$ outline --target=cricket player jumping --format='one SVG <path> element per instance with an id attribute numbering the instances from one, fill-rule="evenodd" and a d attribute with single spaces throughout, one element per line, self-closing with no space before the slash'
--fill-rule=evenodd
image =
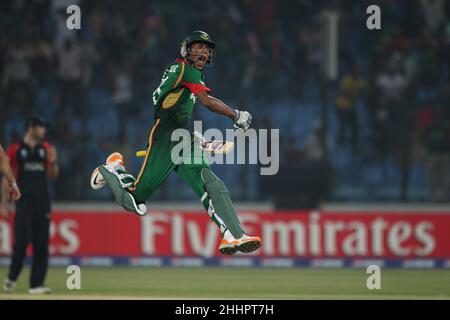
<path id="1" fill-rule="evenodd" d="M 210 89 L 205 85 L 202 71 L 204 67 L 213 63 L 215 52 L 215 44 L 207 33 L 200 31 L 192 31 L 181 45 L 181 55 L 183 59 L 178 59 L 167 67 L 163 74 L 161 83 L 152 95 L 155 108 L 155 122 L 150 132 L 145 159 L 137 178 L 126 172 L 122 155 L 116 152 L 110 155 L 104 164 L 95 169 L 91 177 L 91 185 L 93 189 L 98 189 L 106 184 L 111 190 L 116 200 L 124 209 L 142 216 L 146 214 L 147 209 L 144 203 L 161 185 L 172 171 L 176 172 L 191 188 L 197 195 L 211 218 L 220 229 L 223 239 L 218 250 L 223 254 L 232 255 L 238 251 L 246 253 L 252 252 L 259 248 L 261 243 L 261 238 L 245 235 L 225 185 L 211 170 L 202 152 L 200 161 L 192 161 L 188 163 L 173 163 L 171 156 L 171 152 L 174 146 L 179 142 L 171 140 L 171 136 L 175 129 L 186 128 L 197 100 L 213 112 L 225 115 L 232 119 L 235 127 L 246 131 L 250 125 L 252 117 L 247 111 L 233 110 L 220 100 L 209 95 Z M 191 154 L 185 156 L 193 158 L 199 154 L 193 151 L 197 146 L 192 142 Z"/>

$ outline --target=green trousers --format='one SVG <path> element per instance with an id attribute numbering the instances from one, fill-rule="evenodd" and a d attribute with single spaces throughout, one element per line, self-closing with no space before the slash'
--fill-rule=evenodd
<path id="1" fill-rule="evenodd" d="M 171 154 L 174 147 L 181 142 L 177 141 L 171 141 L 172 133 L 176 128 L 161 123 L 159 118 L 151 130 L 149 138 L 147 151 L 145 159 L 140 171 L 133 185 L 129 189 L 137 202 L 144 202 L 150 198 L 153 194 L 174 170 L 178 175 L 197 195 L 213 221 L 217 224 L 223 234 L 227 229 L 238 239 L 244 233 L 241 226 L 235 210 L 230 200 L 228 191 L 221 181 L 210 171 L 210 167 L 204 155 L 203 151 L 198 148 L 192 133 L 190 148 L 187 154 L 180 153 L 179 157 L 182 159 L 190 159 L 190 163 L 177 163 L 173 161 Z M 205 183 L 205 172 L 208 179 L 218 179 L 218 183 L 213 183 L 214 186 L 209 190 Z M 217 184 L 223 185 L 216 189 Z"/>
<path id="2" fill-rule="evenodd" d="M 175 128 L 162 125 L 158 119 L 151 131 L 147 148 L 147 153 L 144 162 L 133 186 L 129 188 L 137 202 L 146 202 L 151 196 L 161 185 L 174 170 L 186 184 L 187 183 L 196 194 L 200 197 L 205 193 L 200 171 L 204 168 L 209 168 L 209 165 L 201 152 L 200 163 L 186 164 L 177 164 L 172 161 L 171 152 L 174 146 L 180 142 L 171 140 L 172 133 Z M 193 151 L 194 144 L 193 142 L 190 149 Z M 194 157 L 194 151 L 191 156 Z"/>

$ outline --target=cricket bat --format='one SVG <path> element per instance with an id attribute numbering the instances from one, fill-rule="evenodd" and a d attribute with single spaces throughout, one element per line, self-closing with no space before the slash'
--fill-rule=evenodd
<path id="1" fill-rule="evenodd" d="M 203 151 L 212 153 L 213 154 L 217 153 L 221 154 L 225 154 L 229 152 L 234 146 L 234 143 L 229 141 L 213 140 L 206 140 L 206 138 L 202 136 L 199 132 L 195 131 L 194 130 L 194 135 L 198 138 L 199 142 L 199 146 Z M 136 156 L 139 157 L 145 157 L 147 152 L 146 150 L 141 150 L 136 152 Z"/>

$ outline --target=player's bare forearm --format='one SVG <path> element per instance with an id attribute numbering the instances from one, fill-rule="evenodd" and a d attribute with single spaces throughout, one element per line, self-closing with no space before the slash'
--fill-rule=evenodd
<path id="1" fill-rule="evenodd" d="M 198 98 L 201 104 L 202 104 L 210 110 L 216 113 L 225 115 L 232 119 L 234 121 L 236 117 L 236 111 L 231 108 L 225 104 L 225 103 L 218 99 L 210 95 L 205 91 L 202 91 L 197 94 Z"/>

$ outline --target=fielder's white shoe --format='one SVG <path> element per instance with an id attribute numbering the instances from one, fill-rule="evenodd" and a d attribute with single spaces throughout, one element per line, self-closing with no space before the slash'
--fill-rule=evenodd
<path id="1" fill-rule="evenodd" d="M 41 286 L 33 288 L 31 288 L 29 290 L 29 294 L 49 294 L 51 293 L 51 289 L 47 287 Z"/>
<path id="2" fill-rule="evenodd" d="M 12 293 L 16 285 L 16 282 L 14 281 L 12 281 L 8 278 L 6 278 L 4 282 L 3 289 L 4 292 L 7 293 Z"/>

